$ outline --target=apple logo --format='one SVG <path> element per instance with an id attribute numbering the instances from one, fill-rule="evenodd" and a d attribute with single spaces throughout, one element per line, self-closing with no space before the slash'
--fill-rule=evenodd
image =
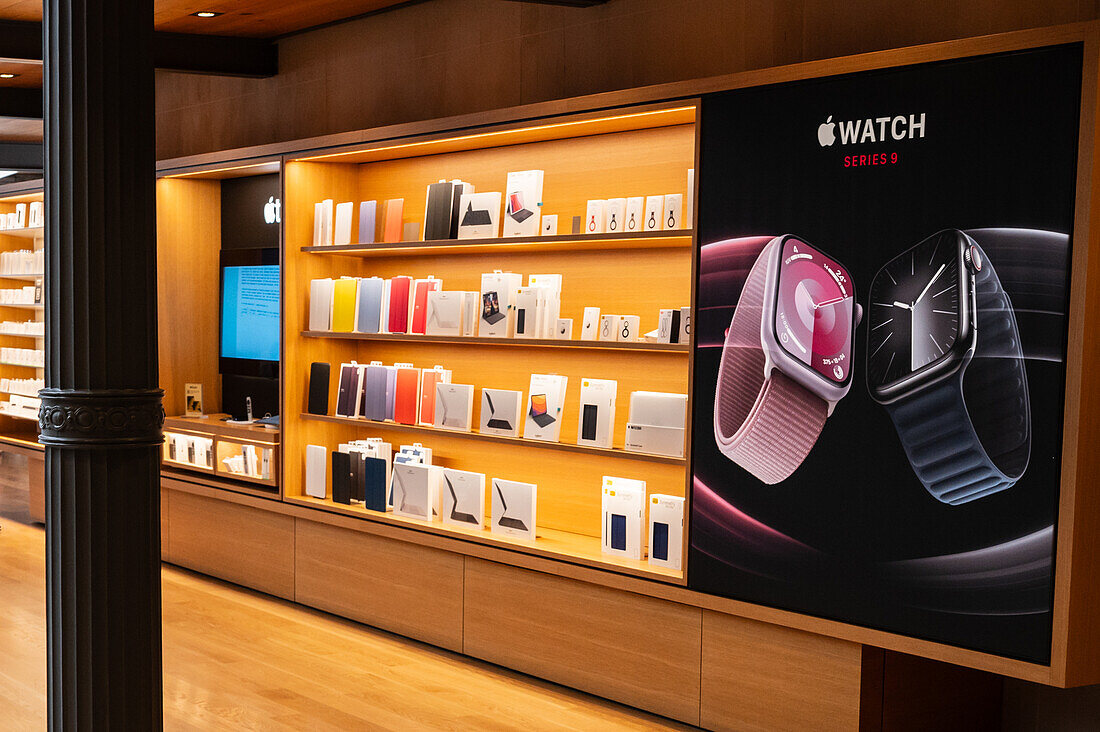
<path id="1" fill-rule="evenodd" d="M 281 223 L 281 201 L 271 196 L 264 206 L 264 219 L 267 224 Z"/>
<path id="2" fill-rule="evenodd" d="M 835 123 L 832 122 L 832 115 L 829 115 L 825 123 L 819 125 L 817 133 L 819 145 L 823 147 L 830 146 L 834 144 L 836 138 L 835 133 Z"/>

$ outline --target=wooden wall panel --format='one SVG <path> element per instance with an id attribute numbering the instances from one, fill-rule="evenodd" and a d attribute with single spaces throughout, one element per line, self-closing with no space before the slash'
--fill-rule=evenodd
<path id="1" fill-rule="evenodd" d="M 168 502 L 169 528 L 169 560 L 175 564 L 286 599 L 294 599 L 294 518 L 282 514 L 177 490 L 172 492 Z M 170 490 L 174 481 L 162 478 L 162 484 Z"/>
<path id="2" fill-rule="evenodd" d="M 295 548 L 296 602 L 314 607 L 452 650 L 462 650 L 463 556 L 298 518 Z"/>
<path id="3" fill-rule="evenodd" d="M 699 719 L 700 610 L 664 601 L 467 557 L 465 577 L 464 653 L 696 725 Z"/>
<path id="4" fill-rule="evenodd" d="M 859 728 L 862 681 L 862 645 L 709 611 L 702 611 L 702 668 L 700 725 L 709 729 L 750 730 L 853 730 Z"/>

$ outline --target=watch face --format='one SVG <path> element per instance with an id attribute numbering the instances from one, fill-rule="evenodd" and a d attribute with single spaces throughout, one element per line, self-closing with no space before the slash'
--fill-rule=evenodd
<path id="1" fill-rule="evenodd" d="M 867 378 L 872 393 L 881 397 L 891 396 L 915 373 L 930 370 L 952 357 L 956 346 L 967 335 L 965 286 L 967 279 L 963 268 L 962 253 L 968 242 L 961 232 L 948 230 L 929 237 L 891 261 L 880 270 L 872 283 L 869 302 Z"/>
<path id="2" fill-rule="evenodd" d="M 850 381 L 852 336 L 855 310 L 854 289 L 849 272 L 841 265 L 803 241 L 789 236 L 783 241 L 780 256 L 774 327 L 777 340 L 785 351 L 831 383 L 843 385 Z"/>

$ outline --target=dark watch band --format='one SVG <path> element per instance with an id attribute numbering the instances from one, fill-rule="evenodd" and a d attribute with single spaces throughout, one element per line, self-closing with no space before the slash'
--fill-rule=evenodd
<path id="1" fill-rule="evenodd" d="M 1011 487 L 1021 477 L 1029 462 L 1031 436 L 1030 408 L 1023 354 L 1012 304 L 987 256 L 978 246 L 983 265 L 976 276 L 975 291 L 976 313 L 976 346 L 972 357 L 956 375 L 887 406 L 913 469 L 925 488 L 938 500 L 953 505 L 966 503 Z"/>

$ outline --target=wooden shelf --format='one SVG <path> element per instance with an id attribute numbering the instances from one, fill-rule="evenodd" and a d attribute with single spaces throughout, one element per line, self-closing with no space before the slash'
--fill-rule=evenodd
<path id="1" fill-rule="evenodd" d="M 541 527 L 537 527 L 537 537 L 534 541 L 518 539 L 495 534 L 488 529 L 467 528 L 435 521 L 431 522 L 369 510 L 361 506 L 338 504 L 329 499 L 321 499 L 304 496 L 286 496 L 287 501 L 380 523 L 384 523 L 532 555 L 568 561 L 573 563 L 645 578 L 666 581 L 683 579 L 683 572 L 649 565 L 646 561 L 607 555 L 602 552 L 600 538 Z"/>
<path id="2" fill-rule="evenodd" d="M 164 464 L 173 466 L 177 468 L 196 471 L 208 474 L 214 474 L 214 469 L 213 468 L 180 461 L 173 460 L 162 456 L 162 463 Z"/>
<path id="3" fill-rule="evenodd" d="M 557 348 L 567 348 L 668 353 L 688 353 L 690 349 L 689 345 L 640 342 L 591 341 L 556 339 L 535 339 L 447 336 L 432 336 L 412 334 L 382 334 L 349 332 L 301 331 L 302 337 L 315 338 L 327 338 L 343 340 L 384 341 L 410 343 L 479 345 L 512 347 Z"/>
<path id="4" fill-rule="evenodd" d="M 0 365 L 7 366 L 11 366 L 23 368 L 43 369 L 45 368 L 44 364 L 42 365 L 35 365 L 4 361 L 0 361 Z"/>
<path id="5" fill-rule="evenodd" d="M 28 281 L 35 281 L 44 278 L 44 273 L 39 273 L 37 274 L 0 274 L 0 279 L 10 279 Z"/>
<path id="6" fill-rule="evenodd" d="M 6 303 L 0 303 L 0 307 L 25 309 L 42 310 L 44 309 L 44 305 L 40 304 Z"/>
<path id="7" fill-rule="evenodd" d="M 477 440 L 493 441 L 520 446 L 599 455 L 649 462 L 684 465 L 687 459 L 680 457 L 673 457 L 633 452 L 618 448 L 604 448 L 584 446 L 571 443 L 545 441 L 485 434 L 475 431 L 468 432 L 416 425 L 408 425 L 392 422 L 382 422 L 364 419 L 302 413 L 300 419 L 347 424 L 359 427 L 458 437 Z"/>
<path id="8" fill-rule="evenodd" d="M 13 337 L 19 337 L 37 339 L 42 339 L 46 336 L 42 335 L 22 333 L 18 333 L 0 330 L 0 336 Z"/>
<path id="9" fill-rule="evenodd" d="M 261 477 L 247 474 L 235 473 L 224 468 L 215 468 L 215 475 L 220 478 L 234 480 L 240 480 L 267 486 L 273 490 L 277 490 L 277 483 L 274 478 L 265 479 Z"/>
<path id="10" fill-rule="evenodd" d="M 650 248 L 687 248 L 693 245 L 694 230 L 676 230 L 643 232 L 627 234 L 591 234 L 526 237 L 416 241 L 384 243 L 314 246 L 302 246 L 301 251 L 310 253 L 346 255 L 360 257 L 404 255 L 427 255 L 449 253 L 481 253 L 507 251 L 559 251 L 580 250 L 584 251 Z"/>
<path id="11" fill-rule="evenodd" d="M 34 239 L 44 237 L 44 227 L 24 227 L 22 228 L 16 228 L 0 230 L 0 235 L 11 236 Z"/>

